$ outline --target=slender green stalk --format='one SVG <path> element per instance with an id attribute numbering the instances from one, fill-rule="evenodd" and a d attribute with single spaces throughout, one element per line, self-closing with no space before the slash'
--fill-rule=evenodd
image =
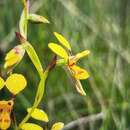
<path id="1" fill-rule="evenodd" d="M 31 116 L 31 115 L 35 109 L 36 108 L 37 108 L 42 99 L 42 98 L 44 94 L 45 85 L 49 70 L 46 70 L 43 74 L 43 69 L 40 61 L 39 58 L 36 53 L 34 49 L 31 45 L 31 44 L 27 42 L 27 44 L 25 43 L 27 46 L 26 45 L 25 49 L 27 52 L 29 57 L 36 68 L 39 74 L 40 78 L 40 83 L 39 83 L 35 98 L 31 111 L 27 114 L 21 122 L 18 127 L 18 130 L 20 130 L 20 128 L 21 128 L 23 124 L 27 122 Z M 21 18 L 22 22 L 21 22 L 23 26 L 22 26 L 20 24 L 21 30 L 25 31 L 21 33 L 25 34 L 25 38 L 27 39 L 27 31 L 28 21 L 27 17 L 28 17 L 27 5 L 26 0 L 23 0 L 24 6 L 24 13 L 23 11 L 24 15 L 20 17 L 23 17 Z M 22 28 L 23 27 L 24 27 L 24 29 Z"/>
<path id="2" fill-rule="evenodd" d="M 23 0 L 24 4 L 24 8 L 25 20 L 25 35 L 27 39 L 27 33 L 28 21 L 27 17 L 28 17 L 27 4 L 26 0 Z"/>
<path id="3" fill-rule="evenodd" d="M 56 61 L 56 66 L 62 66 L 67 64 L 65 60 L 66 59 L 60 59 Z"/>
<path id="4" fill-rule="evenodd" d="M 38 86 L 38 89 L 36 94 L 34 103 L 31 110 L 25 117 L 19 125 L 19 127 L 20 129 L 22 125 L 28 121 L 31 116 L 31 115 L 35 109 L 36 108 L 37 108 L 42 99 L 44 92 L 46 80 L 48 75 L 48 71 L 45 71 L 43 75 L 43 77 L 40 82 Z"/>

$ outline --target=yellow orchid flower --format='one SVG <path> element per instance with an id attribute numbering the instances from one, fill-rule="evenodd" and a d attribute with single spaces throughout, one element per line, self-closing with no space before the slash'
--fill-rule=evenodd
<path id="1" fill-rule="evenodd" d="M 13 100 L 8 100 L 10 101 L 0 101 L 0 129 L 2 130 L 6 130 L 10 127 L 11 121 L 10 115 L 13 108 L 14 103 Z"/>
<path id="2" fill-rule="evenodd" d="M 5 85 L 9 91 L 15 95 L 22 91 L 26 86 L 27 84 L 27 82 L 24 76 L 23 75 L 14 73 L 15 74 L 12 74 L 8 77 L 6 81 L 5 82 L 1 76 L 0 79 L 0 89 L 2 89 Z"/>
<path id="3" fill-rule="evenodd" d="M 19 63 L 23 57 L 25 52 L 25 51 L 22 45 L 19 45 L 13 48 L 13 49 L 8 52 L 5 58 L 5 62 L 4 67 L 5 69 L 10 68 Z"/>
<path id="4" fill-rule="evenodd" d="M 72 75 L 74 80 L 75 80 L 75 82 L 79 84 L 77 88 L 76 86 L 77 91 L 81 94 L 84 95 L 86 95 L 85 92 L 82 87 L 78 80 L 80 80 L 87 79 L 89 76 L 88 72 L 84 69 L 83 69 L 76 65 L 77 61 L 82 58 L 88 55 L 91 52 L 88 50 L 86 50 L 76 54 L 77 55 L 72 55 L 71 47 L 69 42 L 60 34 L 56 32 L 54 32 L 54 34 L 58 40 L 61 44 L 59 45 L 55 43 L 49 43 L 49 45 L 48 45 L 51 50 L 56 54 L 65 60 L 66 64 L 67 67 Z M 62 45 L 64 46 L 63 47 L 61 46 Z M 64 47 L 65 47 L 65 49 L 63 48 Z"/>

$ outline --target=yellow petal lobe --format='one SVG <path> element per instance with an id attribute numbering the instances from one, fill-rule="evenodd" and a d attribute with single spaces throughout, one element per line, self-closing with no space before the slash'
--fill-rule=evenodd
<path id="1" fill-rule="evenodd" d="M 83 51 L 81 52 L 76 54 L 74 58 L 76 61 L 77 61 L 82 58 L 90 54 L 90 51 L 88 50 Z"/>
<path id="2" fill-rule="evenodd" d="M 34 111 L 31 115 L 31 117 L 37 120 L 44 121 L 44 122 L 48 122 L 49 121 L 48 116 L 43 110 L 37 108 L 36 107 Z M 27 109 L 28 113 L 33 109 L 31 108 L 29 108 Z"/>
<path id="3" fill-rule="evenodd" d="M 84 69 L 83 69 L 78 66 L 74 65 L 69 68 L 73 71 L 74 75 L 75 78 L 80 80 L 87 79 L 89 76 L 88 72 Z"/>
<path id="4" fill-rule="evenodd" d="M 0 76 L 0 90 L 4 87 L 5 83 L 4 81 Z"/>
<path id="5" fill-rule="evenodd" d="M 17 73 L 11 75 L 7 78 L 6 82 L 6 86 L 10 92 L 14 94 L 15 95 L 22 91 L 26 86 L 27 84 L 27 82 L 24 76 L 20 74 L 15 74 Z"/>
<path id="6" fill-rule="evenodd" d="M 62 130 L 64 126 L 64 123 L 60 122 L 58 122 L 54 124 L 53 125 L 51 129 L 52 130 Z"/>
<path id="7" fill-rule="evenodd" d="M 43 128 L 38 125 L 31 123 L 24 123 L 21 127 L 22 130 L 43 130 Z"/>
<path id="8" fill-rule="evenodd" d="M 67 38 L 65 38 L 60 34 L 56 32 L 54 32 L 54 34 L 60 43 L 65 47 L 70 50 L 71 50 L 71 47 L 69 43 L 66 39 Z"/>
<path id="9" fill-rule="evenodd" d="M 54 43 L 49 43 L 48 47 L 56 54 L 61 57 L 67 60 L 68 59 L 68 55 L 64 48 L 61 47 L 61 46 Z"/>

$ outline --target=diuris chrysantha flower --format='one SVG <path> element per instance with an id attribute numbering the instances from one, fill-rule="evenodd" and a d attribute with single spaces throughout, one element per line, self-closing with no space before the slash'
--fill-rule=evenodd
<path id="1" fill-rule="evenodd" d="M 76 65 L 77 61 L 83 57 L 87 56 L 90 52 L 89 50 L 86 50 L 76 54 L 77 55 L 72 55 L 71 47 L 69 43 L 62 35 L 57 33 L 58 32 L 54 32 L 54 34 L 58 40 L 65 48 L 65 50 L 62 46 L 55 43 L 49 43 L 49 45 L 48 45 L 51 50 L 66 61 L 66 65 L 70 72 L 72 76 L 76 83 L 76 87 L 77 90 L 80 94 L 85 95 L 86 95 L 85 92 L 82 87 L 79 81 L 80 80 L 87 79 L 89 76 L 88 72 L 84 69 L 83 69 Z M 78 84 L 80 85 L 77 86 L 77 84 Z"/>

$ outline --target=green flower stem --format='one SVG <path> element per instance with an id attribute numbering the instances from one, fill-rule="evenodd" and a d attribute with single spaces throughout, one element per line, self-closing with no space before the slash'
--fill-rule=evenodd
<path id="1" fill-rule="evenodd" d="M 40 77 L 42 77 L 43 73 L 43 69 L 41 63 L 37 54 L 35 50 L 32 45 L 28 42 L 27 41 L 24 45 L 24 47 L 26 51 L 27 52 L 29 57 L 34 65 L 38 72 Z"/>
<path id="2" fill-rule="evenodd" d="M 63 66 L 67 64 L 67 61 L 64 59 L 60 59 L 56 61 L 56 66 Z"/>
<path id="3" fill-rule="evenodd" d="M 49 71 L 47 69 L 43 74 L 43 76 L 38 86 L 37 93 L 36 94 L 34 103 L 31 110 L 25 117 L 21 122 L 19 125 L 18 130 L 22 127 L 22 125 L 28 121 L 31 116 L 31 115 L 34 111 L 36 107 L 37 108 L 42 99 L 43 95 L 44 95 L 45 85 L 48 74 Z"/>
<path id="4" fill-rule="evenodd" d="M 24 8 L 21 15 L 19 25 L 20 32 L 22 35 L 22 37 L 23 35 L 26 40 L 27 38 L 27 34 L 28 20 L 28 13 L 29 13 L 27 9 L 27 4 L 26 0 L 23 0 Z"/>
<path id="5" fill-rule="evenodd" d="M 16 118 L 14 112 L 12 112 L 13 119 L 14 129 L 15 130 L 19 129 L 18 128 Z"/>
<path id="6" fill-rule="evenodd" d="M 31 115 L 34 111 L 36 107 L 37 108 L 41 101 L 44 94 L 46 80 L 48 75 L 49 69 L 45 69 L 47 70 L 43 73 L 43 69 L 40 61 L 35 50 L 31 44 L 26 40 L 24 44 L 23 45 L 25 49 L 28 54 L 29 57 L 36 68 L 40 77 L 40 83 L 39 83 L 35 98 L 31 111 L 29 112 L 21 122 L 18 127 L 18 130 L 20 130 L 20 128 L 21 128 L 23 124 L 27 122 L 31 116 Z M 27 16 L 28 17 L 27 5 L 26 0 L 23 0 L 24 4 L 24 11 L 21 17 L 20 22 L 20 34 L 21 32 L 22 36 L 26 36 L 23 38 L 27 39 L 27 32 L 28 20 Z"/>
<path id="7" fill-rule="evenodd" d="M 24 26 L 25 24 L 25 38 L 27 38 L 27 33 L 28 21 L 28 14 L 27 5 L 27 1 L 25 0 L 23 0 L 24 5 L 24 9 L 25 21 Z"/>

